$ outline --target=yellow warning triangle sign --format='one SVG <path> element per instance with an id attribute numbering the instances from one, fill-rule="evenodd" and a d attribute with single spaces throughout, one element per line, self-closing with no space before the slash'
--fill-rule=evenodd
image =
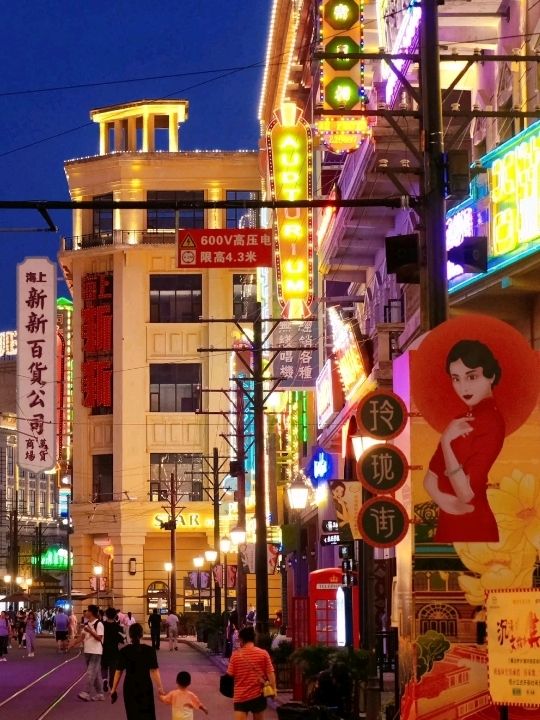
<path id="1" fill-rule="evenodd" d="M 188 233 L 182 242 L 182 247 L 185 248 L 193 248 L 195 247 L 195 243 L 192 238 Z"/>

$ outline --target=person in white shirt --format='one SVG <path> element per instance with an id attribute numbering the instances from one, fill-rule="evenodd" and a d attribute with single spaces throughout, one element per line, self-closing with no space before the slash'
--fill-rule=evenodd
<path id="1" fill-rule="evenodd" d="M 103 651 L 102 643 L 104 632 L 103 624 L 99 618 L 99 610 L 97 605 L 89 605 L 85 613 L 85 617 L 87 621 L 82 627 L 80 635 L 69 643 L 69 648 L 75 647 L 76 645 L 83 644 L 83 650 L 87 668 L 86 677 L 86 690 L 79 692 L 78 697 L 85 701 L 98 700 L 104 701 L 102 677 L 101 676 L 101 659 Z"/>
<path id="2" fill-rule="evenodd" d="M 177 642 L 178 634 L 178 627 L 179 621 L 178 617 L 174 612 L 170 612 L 166 620 L 167 627 L 168 631 L 169 647 L 169 651 L 178 650 Z"/>

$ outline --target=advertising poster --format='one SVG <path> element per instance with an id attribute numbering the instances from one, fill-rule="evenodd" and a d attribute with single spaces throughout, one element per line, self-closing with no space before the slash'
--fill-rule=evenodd
<path id="1" fill-rule="evenodd" d="M 400 447 L 410 459 L 412 469 L 408 505 L 414 528 L 412 555 L 397 547 L 398 597 L 403 598 L 393 612 L 403 627 L 399 635 L 411 637 L 400 650 L 400 657 L 410 659 L 400 675 L 410 678 L 404 698 L 405 718 L 431 719 L 447 717 L 498 720 L 499 711 L 487 680 L 494 629 L 490 621 L 486 639 L 484 635 L 486 592 L 531 590 L 540 547 L 540 415 L 538 404 L 540 369 L 538 355 L 518 331 L 496 318 L 471 314 L 447 321 L 423 336 L 396 368 L 394 390 L 406 400 L 410 415 L 407 447 Z M 530 716 L 530 710 L 512 708 L 512 720 Z M 407 377 L 397 380 L 397 373 L 406 371 Z"/>

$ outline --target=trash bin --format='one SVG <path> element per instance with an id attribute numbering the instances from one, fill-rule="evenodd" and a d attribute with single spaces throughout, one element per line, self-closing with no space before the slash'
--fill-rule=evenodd
<path id="1" fill-rule="evenodd" d="M 278 720 L 318 720 L 319 716 L 319 708 L 315 706 L 309 706 L 304 703 L 295 701 L 291 701 L 277 706 L 276 711 L 277 709 Z"/>

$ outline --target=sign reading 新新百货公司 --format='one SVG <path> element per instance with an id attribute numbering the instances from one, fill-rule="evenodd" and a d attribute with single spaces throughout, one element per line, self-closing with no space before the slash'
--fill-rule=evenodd
<path id="1" fill-rule="evenodd" d="M 245 229 L 206 229 L 193 229 L 179 230 L 177 241 L 177 268 L 184 268 L 244 268 L 271 267 L 273 259 L 273 241 L 272 230 L 251 228 Z"/>

